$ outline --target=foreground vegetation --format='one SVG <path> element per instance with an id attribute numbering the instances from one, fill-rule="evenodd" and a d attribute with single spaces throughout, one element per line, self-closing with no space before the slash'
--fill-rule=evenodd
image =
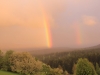
<path id="1" fill-rule="evenodd" d="M 43 59 L 41 55 L 41 59 L 38 56 L 38 59 L 34 57 L 29 53 L 26 52 L 18 53 L 12 51 L 8 51 L 5 53 L 3 53 L 0 49 L 0 70 L 3 70 L 1 71 L 0 71 L 0 75 L 1 75 L 5 74 L 4 75 L 8 74 L 6 75 L 11 75 L 11 71 L 12 72 L 16 75 L 18 74 L 21 75 L 72 75 L 70 74 L 75 75 L 100 75 L 100 68 L 98 63 L 95 64 L 95 65 L 90 61 L 86 58 L 85 59 L 84 55 L 86 56 L 84 52 L 81 53 L 82 52 L 78 51 L 79 52 L 80 52 L 78 55 L 77 52 L 71 52 L 67 54 L 64 51 L 65 55 L 62 53 L 60 54 L 58 53 L 54 55 L 54 54 L 50 56 L 50 55 L 43 56 Z M 71 73 L 69 70 L 69 64 L 72 68 L 71 69 Z M 72 55 L 72 53 L 76 53 L 77 54 Z M 91 55 L 91 57 L 94 52 L 92 54 L 90 50 Z M 83 57 L 81 57 L 81 54 L 82 54 Z M 39 61 L 42 60 L 43 62 Z M 43 63 L 44 61 L 46 63 Z M 54 66 L 58 65 L 57 66 L 57 67 Z M 94 54 L 97 55 L 99 54 Z M 77 56 L 80 55 L 79 57 Z M 52 58 L 52 63 L 51 61 Z M 38 60 L 39 58 L 40 60 Z M 95 60 L 94 58 L 93 60 Z M 60 64 L 59 62 L 60 60 Z M 50 63 L 50 67 L 49 65 Z M 6 72 L 7 71 L 9 72 Z"/>
<path id="2" fill-rule="evenodd" d="M 96 69 L 96 65 L 97 63 L 99 67 L 100 65 L 100 48 L 93 48 L 95 49 L 91 48 L 92 49 L 88 48 L 87 49 L 83 49 L 70 51 L 62 52 L 53 53 L 49 54 L 41 55 L 36 56 L 38 59 L 45 63 L 49 65 L 53 68 L 55 68 L 59 67 L 63 69 L 65 71 L 66 70 L 70 73 L 72 74 L 73 72 L 73 68 L 74 64 L 77 64 L 78 59 L 83 58 L 87 58 L 95 67 Z M 100 73 L 98 74 L 100 75 Z"/>
<path id="3" fill-rule="evenodd" d="M 8 51 L 4 54 L 1 50 L 0 52 L 0 69 L 4 71 L 7 71 L 16 73 L 24 75 L 63 75 L 63 73 L 64 73 L 62 69 L 58 68 L 52 68 L 48 65 L 45 64 L 34 57 L 28 53 L 27 52 L 17 53 L 12 51 Z"/>
<path id="4" fill-rule="evenodd" d="M 12 72 L 0 71 L 0 75 L 18 75 L 20 74 L 12 73 Z"/>

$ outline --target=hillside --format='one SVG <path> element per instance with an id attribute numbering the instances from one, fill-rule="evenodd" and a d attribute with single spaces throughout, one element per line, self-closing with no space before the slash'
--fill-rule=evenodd
<path id="1" fill-rule="evenodd" d="M 52 48 L 48 49 L 50 48 L 44 49 L 28 49 L 25 51 L 29 51 L 31 54 L 36 55 L 50 54 L 54 53 L 65 52 L 75 51 L 84 50 L 92 50 L 96 49 L 96 50 L 100 49 L 100 45 L 97 45 L 95 46 L 83 48 Z"/>

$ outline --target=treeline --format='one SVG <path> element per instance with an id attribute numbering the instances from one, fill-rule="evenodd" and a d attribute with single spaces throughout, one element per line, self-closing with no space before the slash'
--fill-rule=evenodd
<path id="1" fill-rule="evenodd" d="M 67 70 L 68 72 L 72 74 L 73 72 L 72 68 L 73 69 L 74 64 L 76 64 L 78 59 L 81 58 L 87 58 L 95 67 L 96 69 L 96 64 L 97 62 L 99 67 L 100 65 L 100 49 L 98 48 L 96 49 L 84 49 L 72 51 L 66 52 L 55 53 L 44 55 L 36 56 L 38 59 L 49 65 L 53 68 L 61 67 L 63 70 Z"/>
<path id="2" fill-rule="evenodd" d="M 13 72 L 18 73 L 22 75 L 64 75 L 64 74 L 68 75 L 67 71 L 64 72 L 62 69 L 58 68 L 52 68 L 48 65 L 47 65 L 44 63 L 40 61 L 34 57 L 30 54 L 26 52 L 18 53 L 12 51 L 8 51 L 5 53 L 3 53 L 0 49 L 0 70 Z"/>
<path id="3" fill-rule="evenodd" d="M 52 68 L 48 65 L 40 61 L 36 58 L 34 57 L 29 53 L 25 52 L 17 53 L 12 51 L 8 51 L 5 53 L 3 53 L 0 49 L 0 70 L 8 71 L 17 73 L 21 75 L 100 75 L 100 67 L 98 63 L 97 62 L 95 68 L 94 65 L 86 58 L 79 58 L 76 63 L 74 62 L 75 63 L 71 65 L 72 67 L 72 71 L 71 69 L 72 73 L 70 74 L 68 73 L 66 69 L 65 71 L 60 63 L 56 68 Z M 55 64 L 54 66 L 54 62 L 52 62 L 54 61 L 50 62 L 51 65 L 52 63 L 54 67 L 57 64 L 60 62 L 55 62 Z M 67 67 L 66 68 L 70 66 L 65 66 L 71 63 L 70 61 L 70 63 L 66 62 L 67 63 L 62 65 Z M 67 53 L 69 54 L 66 56 L 70 58 L 71 54 L 72 53 Z M 51 59 L 50 55 L 49 58 L 47 61 Z M 55 56 L 57 58 L 56 54 L 54 55 L 52 56 Z M 44 57 L 44 61 L 45 59 L 47 57 Z M 60 55 L 61 58 L 61 56 L 65 57 L 62 55 Z M 55 60 L 55 58 L 51 58 L 53 59 Z M 58 55 L 60 54 L 58 53 L 57 53 Z M 68 60 L 73 60 L 71 59 L 70 59 Z M 60 57 L 59 59 L 61 59 Z"/>

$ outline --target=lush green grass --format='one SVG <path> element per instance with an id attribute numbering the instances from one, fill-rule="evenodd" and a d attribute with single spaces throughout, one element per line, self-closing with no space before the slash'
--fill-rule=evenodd
<path id="1" fill-rule="evenodd" d="M 0 75 L 18 75 L 20 74 L 12 73 L 12 72 L 0 71 Z"/>

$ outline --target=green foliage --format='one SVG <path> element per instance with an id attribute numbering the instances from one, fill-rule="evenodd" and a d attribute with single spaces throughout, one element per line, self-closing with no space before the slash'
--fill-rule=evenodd
<path id="1" fill-rule="evenodd" d="M 37 61 L 34 57 L 31 56 L 33 55 L 28 54 L 30 53 L 24 52 L 22 53 L 13 53 L 10 58 L 9 60 L 11 65 L 11 70 L 14 72 L 20 73 L 26 75 L 30 75 L 38 72 L 41 71 L 42 67 L 42 61 L 41 63 L 38 59 Z"/>
<path id="2" fill-rule="evenodd" d="M 2 68 L 3 60 L 3 53 L 0 49 L 0 70 Z"/>
<path id="3" fill-rule="evenodd" d="M 96 71 L 98 75 L 100 75 L 100 68 L 97 62 L 96 65 Z"/>
<path id="4" fill-rule="evenodd" d="M 92 66 L 92 62 L 91 64 L 85 57 L 84 59 L 80 58 L 77 63 L 76 68 L 76 73 L 75 71 L 74 75 L 97 75 L 93 65 Z"/>
<path id="5" fill-rule="evenodd" d="M 68 75 L 70 74 L 66 71 L 64 71 L 64 75 Z"/>
<path id="6" fill-rule="evenodd" d="M 76 71 L 76 64 L 74 64 L 72 70 L 73 73 L 77 72 Z"/>
<path id="7" fill-rule="evenodd" d="M 33 56 L 26 52 L 22 52 L 22 53 L 16 53 L 12 51 L 7 51 L 4 55 L 2 51 L 0 51 L 0 67 L 2 70 L 7 70 L 7 71 L 16 72 L 20 74 L 23 74 L 23 75 L 69 75 L 69 73 L 67 71 L 63 71 L 63 68 L 65 70 L 65 68 L 64 67 L 69 68 L 69 69 L 72 69 L 73 72 L 74 73 L 74 75 L 97 75 L 98 74 L 98 75 L 100 75 L 100 69 L 98 64 L 96 64 L 96 72 L 92 63 L 89 62 L 87 59 L 82 59 L 82 58 L 78 60 L 78 63 L 77 64 L 74 64 L 76 59 L 77 60 L 78 57 L 77 57 L 77 53 L 76 56 L 73 56 L 73 54 L 72 53 L 68 53 L 68 55 L 63 56 L 63 59 L 60 57 L 65 54 L 61 54 L 60 56 L 56 56 L 56 54 L 52 56 L 58 57 L 58 59 L 56 59 L 52 57 L 51 55 L 49 55 L 48 60 L 46 60 L 48 58 L 44 56 L 44 59 L 43 60 L 46 60 L 48 63 L 51 63 L 53 67 L 58 67 L 58 68 L 51 68 L 49 65 L 47 65 L 38 60 L 39 60 L 32 56 Z M 52 61 L 48 61 L 48 60 L 51 60 L 53 58 L 53 60 Z M 73 68 L 70 67 L 68 66 L 73 66 Z M 65 62 L 65 61 L 68 61 L 68 62 Z M 73 66 L 73 64 L 75 65 Z M 96 55 L 96 52 L 95 55 Z M 97 74 L 96 74 L 97 71 Z M 90 55 L 92 55 L 90 54 Z M 58 59 L 60 59 L 58 60 Z M 66 54 L 66 53 L 65 53 Z M 84 54 L 83 54 L 84 55 Z M 97 57 L 96 57 L 97 58 Z M 75 59 L 74 58 L 75 58 Z M 55 59 L 55 60 L 54 59 Z M 54 60 L 54 61 L 53 61 Z M 72 64 L 72 65 L 71 65 Z M 56 65 L 56 66 L 55 66 Z"/>
<path id="8" fill-rule="evenodd" d="M 2 51 L 0 51 L 0 67 L 2 70 L 14 72 L 24 75 L 63 75 L 63 71 L 61 66 L 58 67 L 60 68 L 56 68 L 52 69 L 50 66 L 43 63 L 28 53 L 27 52 L 17 53 L 14 52 L 10 50 L 11 51 L 8 51 L 3 55 Z"/>
<path id="9" fill-rule="evenodd" d="M 9 59 L 10 57 L 13 53 L 13 52 L 14 51 L 11 50 L 7 51 L 3 57 L 3 63 L 2 70 L 9 71 L 11 71 Z"/>
<path id="10" fill-rule="evenodd" d="M 52 75 L 51 71 L 51 67 L 45 64 L 43 64 L 43 67 L 42 72 L 44 72 L 44 74 L 48 75 Z"/>
<path id="11" fill-rule="evenodd" d="M 55 69 L 51 69 L 51 73 L 53 74 L 50 75 L 63 75 L 63 70 L 58 68 L 53 68 Z"/>
<path id="12" fill-rule="evenodd" d="M 10 72 L 2 71 L 0 71 L 0 75 L 18 75 L 20 74 Z"/>
<path id="13" fill-rule="evenodd" d="M 53 69 L 49 66 L 45 64 L 43 64 L 43 68 L 42 72 L 44 72 L 44 75 L 63 75 L 63 70 L 59 68 L 55 68 Z"/>
<path id="14" fill-rule="evenodd" d="M 73 73 L 73 69 L 72 71 L 74 62 L 76 65 L 76 61 L 80 58 L 87 58 L 94 66 L 96 63 L 97 62 L 100 66 L 100 48 L 93 49 L 89 48 L 88 49 L 84 48 L 84 49 L 77 50 L 79 49 L 77 49 L 72 51 L 68 51 L 68 50 L 64 52 L 50 53 L 51 54 L 40 55 L 36 56 L 38 59 L 47 64 L 51 66 L 51 68 L 56 68 L 60 65 L 63 69 L 64 71 L 67 70 L 71 75 Z"/>

